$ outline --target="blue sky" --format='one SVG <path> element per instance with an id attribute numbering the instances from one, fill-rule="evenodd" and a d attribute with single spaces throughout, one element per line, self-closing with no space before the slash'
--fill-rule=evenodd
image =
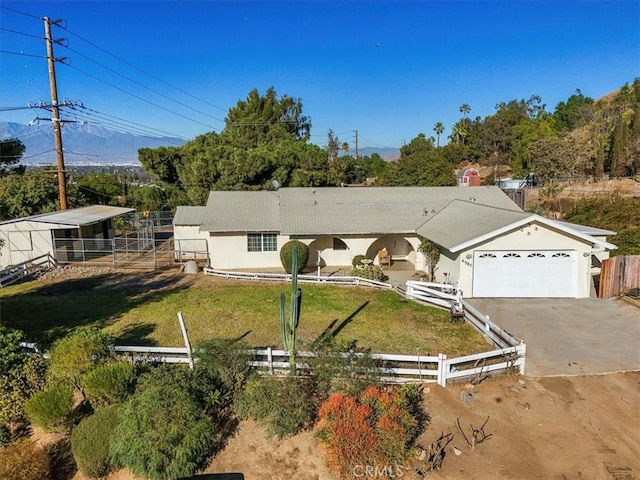
<path id="1" fill-rule="evenodd" d="M 329 128 L 353 146 L 354 130 L 358 130 L 360 147 L 397 147 L 422 132 L 432 136 L 434 123 L 442 121 L 449 136 L 451 127 L 461 116 L 458 108 L 464 103 L 471 105 L 471 117 L 491 115 L 498 102 L 540 95 L 550 111 L 578 89 L 595 99 L 640 76 L 640 1 L 394 1 L 308 1 L 304 2 L 238 1 L 16 1 L 2 0 L 0 14 L 0 120 L 24 123 L 49 114 L 41 110 L 6 110 L 13 107 L 50 99 L 41 17 L 64 18 L 67 30 L 53 26 L 53 38 L 68 38 L 68 48 L 56 46 L 55 57 L 68 57 L 70 65 L 57 64 L 58 98 L 81 101 L 95 124 L 104 124 L 105 120 L 139 130 L 155 129 L 185 138 L 222 128 L 226 111 L 255 87 L 262 92 L 272 85 L 279 94 L 303 99 L 304 113 L 312 118 L 312 142 L 324 145 Z"/>

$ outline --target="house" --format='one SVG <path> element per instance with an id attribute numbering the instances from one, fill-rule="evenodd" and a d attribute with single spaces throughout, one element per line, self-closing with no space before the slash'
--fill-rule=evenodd
<path id="1" fill-rule="evenodd" d="M 615 246 L 606 241 L 606 236 L 612 232 L 555 221 L 522 210 L 496 186 L 469 188 L 453 187 L 294 188 L 283 188 L 277 191 L 232 192 L 228 191 L 211 191 L 205 207 L 179 207 L 174 220 L 175 238 L 207 238 L 210 266 L 219 269 L 256 269 L 281 267 L 279 252 L 283 244 L 294 238 L 306 243 L 310 249 L 309 266 L 314 268 L 319 257 L 323 266 L 350 266 L 354 256 L 362 254 L 379 264 L 378 252 L 385 248 L 393 261 L 410 262 L 416 270 L 427 270 L 427 260 L 419 250 L 420 243 L 426 239 L 438 245 L 442 254 L 434 272 L 437 280 L 458 283 L 467 297 L 589 297 L 592 284 L 592 256 L 606 257 Z"/>
<path id="2" fill-rule="evenodd" d="M 96 205 L 26 217 L 0 222 L 0 269 L 12 265 L 27 261 L 48 253 L 59 261 L 66 261 L 68 256 L 80 249 L 74 247 L 74 243 L 82 239 L 109 239 L 114 237 L 113 218 L 135 211 L 134 209 L 100 205 Z"/>

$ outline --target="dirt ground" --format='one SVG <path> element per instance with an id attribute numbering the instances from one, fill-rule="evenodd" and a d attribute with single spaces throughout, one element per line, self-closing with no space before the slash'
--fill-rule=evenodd
<path id="1" fill-rule="evenodd" d="M 472 388 L 468 385 L 455 385 L 444 388 L 434 385 L 424 386 L 424 406 L 432 419 L 418 442 L 426 448 L 442 434 L 452 433 L 455 437 L 449 445 L 440 471 L 426 472 L 424 461 L 395 468 L 396 478 L 445 480 L 518 480 L 522 479 L 569 480 L 631 480 L 640 478 L 640 371 L 597 376 L 553 377 L 534 379 L 516 376 L 491 378 Z M 281 441 L 267 438 L 263 430 L 252 421 L 242 423 L 237 433 L 204 473 L 242 473 L 244 480 L 339 480 L 326 466 L 321 448 L 310 431 Z M 468 446 L 457 426 L 458 418 L 466 436 L 471 440 L 471 425 L 478 430 L 489 416 L 483 432 L 489 437 L 473 449 Z M 107 480 L 135 480 L 130 473 L 123 470 L 111 475 Z M 210 478 L 224 480 L 225 476 L 203 476 L 203 480 Z M 85 480 L 79 473 L 73 480 Z M 422 470 L 423 477 L 416 473 L 416 469 Z"/>

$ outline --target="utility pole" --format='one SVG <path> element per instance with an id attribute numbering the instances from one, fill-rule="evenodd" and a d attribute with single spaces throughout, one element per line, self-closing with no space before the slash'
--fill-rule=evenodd
<path id="1" fill-rule="evenodd" d="M 48 17 L 44 17 L 45 37 L 47 52 L 48 68 L 50 85 L 52 109 L 52 115 L 51 119 L 54 131 L 54 140 L 56 152 L 59 198 L 61 210 L 67 210 L 66 178 L 62 143 L 61 124 L 60 114 L 58 100 L 55 67 L 55 60 L 53 50 L 53 44 L 60 42 L 56 40 L 51 39 L 51 24 L 57 24 L 62 20 L 51 21 Z"/>
<path id="2" fill-rule="evenodd" d="M 359 156 L 359 152 L 358 135 L 358 130 L 354 130 L 355 134 L 355 159 L 357 160 Z"/>

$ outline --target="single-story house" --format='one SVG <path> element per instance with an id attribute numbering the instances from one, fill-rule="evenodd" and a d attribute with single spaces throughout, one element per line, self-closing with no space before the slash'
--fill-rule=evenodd
<path id="1" fill-rule="evenodd" d="M 58 258 L 66 255 L 66 251 L 74 251 L 72 241 L 82 239 L 109 239 L 114 237 L 113 218 L 135 211 L 135 209 L 100 205 L 90 206 L 31 216 L 0 222 L 0 268 L 24 262 L 48 253 L 59 261 L 66 261 L 68 258 Z M 66 245 L 56 248 L 56 240 L 67 240 Z"/>
<path id="2" fill-rule="evenodd" d="M 465 167 L 458 172 L 457 177 L 457 186 L 481 186 L 481 178 L 479 172 L 475 168 L 469 167 Z"/>
<path id="3" fill-rule="evenodd" d="M 282 188 L 276 191 L 211 191 L 205 207 L 178 207 L 174 221 L 175 238 L 199 238 L 208 240 L 209 266 L 220 269 L 256 269 L 281 267 L 279 252 L 283 244 L 295 238 L 310 247 L 309 266 L 315 267 L 318 255 L 323 266 L 350 266 L 354 256 L 362 254 L 378 263 L 378 251 L 386 249 L 392 260 L 410 262 L 416 270 L 428 270 L 427 260 L 418 248 L 425 238 L 440 247 L 441 256 L 435 270 L 436 281 L 458 283 L 467 297 L 589 297 L 592 284 L 592 257 L 604 258 L 614 246 L 606 241 L 606 236 L 614 232 L 555 221 L 522 210 L 497 186 L 469 188 L 455 187 L 292 188 Z"/>

